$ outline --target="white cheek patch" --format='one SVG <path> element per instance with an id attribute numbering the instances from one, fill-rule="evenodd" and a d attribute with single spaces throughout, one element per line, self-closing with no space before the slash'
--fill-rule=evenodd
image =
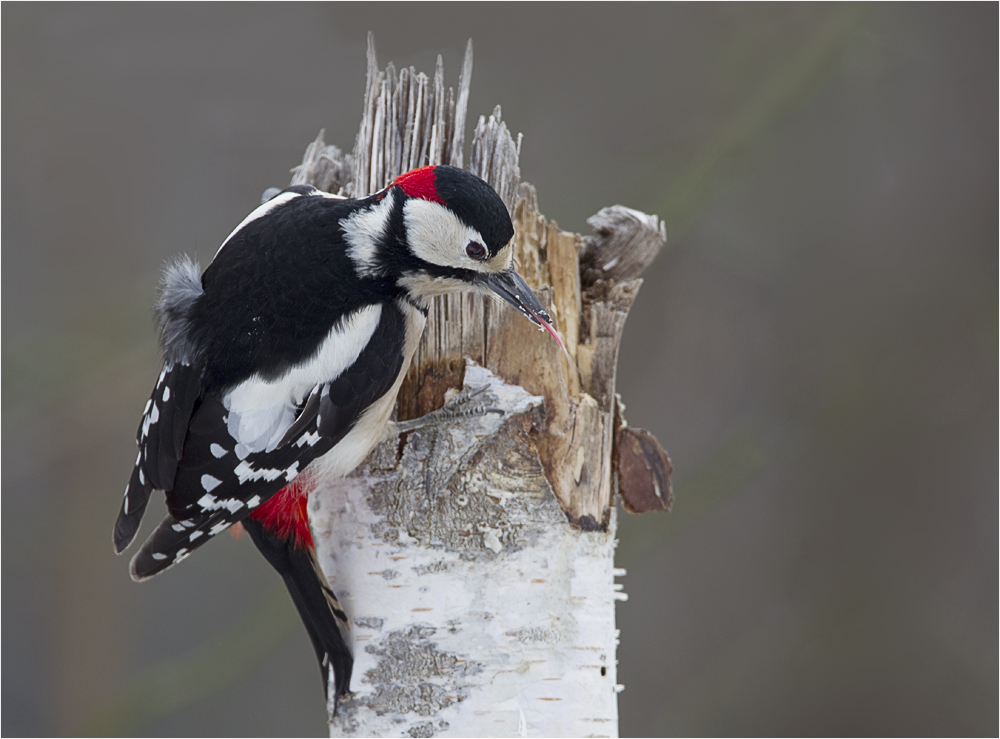
<path id="1" fill-rule="evenodd" d="M 489 262 L 488 271 L 493 272 L 500 272 L 505 271 L 511 267 L 513 262 L 513 240 L 500 250 Z"/>
<path id="2" fill-rule="evenodd" d="M 355 212 L 344 221 L 341 226 L 348 245 L 346 253 L 355 265 L 360 276 L 364 277 L 377 276 L 381 271 L 378 260 L 378 249 L 387 232 L 395 197 L 395 191 L 391 190 L 382 200 L 371 208 Z"/>
<path id="3" fill-rule="evenodd" d="M 435 265 L 480 270 L 484 269 L 485 263 L 469 258 L 465 251 L 466 247 L 470 242 L 475 241 L 485 245 L 484 240 L 477 230 L 466 225 L 451 211 L 440 204 L 419 199 L 410 199 L 405 203 L 403 211 L 404 221 L 411 249 L 420 259 Z"/>

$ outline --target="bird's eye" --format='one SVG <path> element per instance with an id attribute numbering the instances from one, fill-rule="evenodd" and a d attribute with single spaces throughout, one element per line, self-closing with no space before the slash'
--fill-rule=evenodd
<path id="1" fill-rule="evenodd" d="M 485 259 L 487 255 L 487 250 L 485 246 L 478 242 L 472 241 L 467 245 L 466 250 L 467 255 L 474 260 L 481 261 Z"/>

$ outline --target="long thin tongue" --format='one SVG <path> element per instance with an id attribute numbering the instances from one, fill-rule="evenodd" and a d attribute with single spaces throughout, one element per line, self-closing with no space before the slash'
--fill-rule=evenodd
<path id="1" fill-rule="evenodd" d="M 561 348 L 571 367 L 575 365 L 565 345 L 563 341 L 551 324 L 526 306 L 522 306 L 528 311 L 538 324 L 552 336 Z"/>

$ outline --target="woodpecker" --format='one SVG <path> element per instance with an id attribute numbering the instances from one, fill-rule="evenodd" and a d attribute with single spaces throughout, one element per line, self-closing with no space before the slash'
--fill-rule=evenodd
<path id="1" fill-rule="evenodd" d="M 363 199 L 346 199 L 306 186 L 289 187 L 253 211 L 228 236 L 205 271 L 185 256 L 167 266 L 155 310 L 160 328 L 164 364 L 137 431 L 138 453 L 114 529 L 114 547 L 121 554 L 135 537 L 152 491 L 164 490 L 168 514 L 130 561 L 131 578 L 144 581 L 181 561 L 208 540 L 238 522 L 283 579 L 314 646 L 328 699 L 330 669 L 334 674 L 333 704 L 349 695 L 353 659 L 340 628 L 349 629 L 349 620 L 318 564 L 306 508 L 307 493 L 319 478 L 349 474 L 387 433 L 395 399 L 424 327 L 431 297 L 459 292 L 496 293 L 563 346 L 549 315 L 513 267 L 513 225 L 503 201 L 487 183 L 460 168 L 427 166 L 401 175 L 384 190 Z"/>

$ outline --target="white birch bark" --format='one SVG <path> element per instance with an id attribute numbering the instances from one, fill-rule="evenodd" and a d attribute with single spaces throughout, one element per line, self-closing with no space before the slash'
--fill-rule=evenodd
<path id="1" fill-rule="evenodd" d="M 433 423 L 383 442 L 349 479 L 320 482 L 309 503 L 319 560 L 352 623 L 347 639 L 355 657 L 352 699 L 339 703 L 330 736 L 617 736 L 617 707 L 615 601 L 624 599 L 613 564 L 616 524 L 613 494 L 620 481 L 653 476 L 646 487 L 657 506 L 669 507 L 669 462 L 654 441 L 630 443 L 629 475 L 616 477 L 618 444 L 624 424 L 614 390 L 615 366 L 624 320 L 641 283 L 638 276 L 664 243 L 663 227 L 655 217 L 615 206 L 590 219 L 596 235 L 586 238 L 563 232 L 539 214 L 533 187 L 520 182 L 518 150 L 497 110 L 478 120 L 468 167 L 494 187 L 513 213 L 517 269 L 554 316 L 567 346 L 568 357 L 513 310 L 472 295 L 437 298 L 397 403 L 397 418 L 413 419 L 445 406 Z M 371 36 L 364 118 L 351 156 L 325 144 L 321 131 L 292 180 L 359 197 L 383 188 L 404 171 L 427 164 L 463 162 L 462 142 L 472 65 L 470 40 L 457 95 L 446 89 L 440 57 L 433 80 L 413 69 L 379 71 Z"/>
<path id="2" fill-rule="evenodd" d="M 356 661 L 353 700 L 341 704 L 330 735 L 401 736 L 615 736 L 617 727 L 613 569 L 614 522 L 603 532 L 581 532 L 568 522 L 545 478 L 530 438 L 530 428 L 538 423 L 543 399 L 504 382 L 478 365 L 467 369 L 463 394 L 486 387 L 465 409 L 491 406 L 505 411 L 460 416 L 443 425 L 424 428 L 382 445 L 353 477 L 328 487 L 313 497 L 310 517 L 321 548 L 321 561 L 352 620 L 351 642 Z"/>

